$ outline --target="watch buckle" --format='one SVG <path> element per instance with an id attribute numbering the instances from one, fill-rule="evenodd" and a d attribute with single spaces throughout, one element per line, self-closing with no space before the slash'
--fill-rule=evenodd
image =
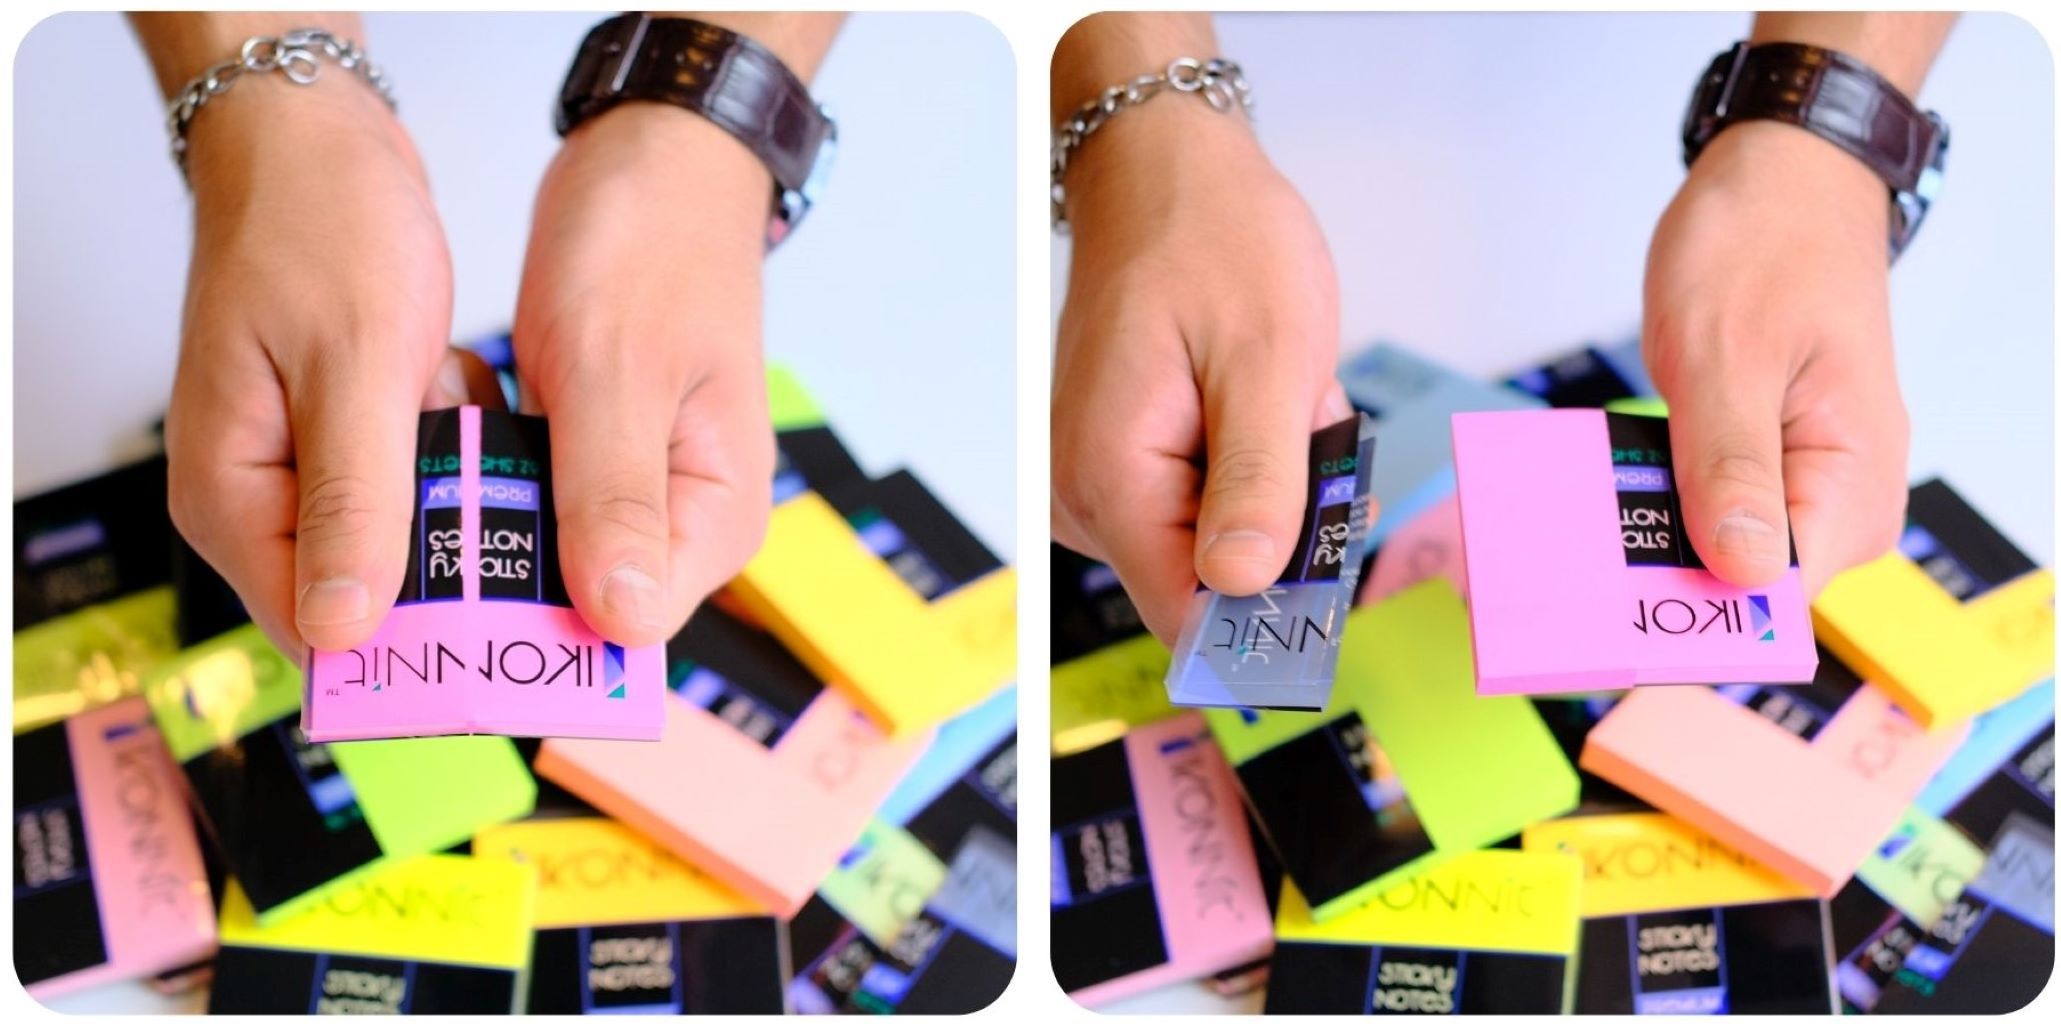
<path id="1" fill-rule="evenodd" d="M 627 78 L 635 57 L 641 48 L 651 22 L 649 13 L 637 13 L 626 40 L 604 56 L 596 77 L 596 96 L 613 99 L 623 92 L 627 84 Z"/>
<path id="2" fill-rule="evenodd" d="M 1728 115 L 1730 106 L 1749 48 L 1744 41 L 1733 44 L 1730 56 L 1730 62 L 1721 85 L 1718 96 L 1711 115 L 1714 121 L 1721 121 Z"/>

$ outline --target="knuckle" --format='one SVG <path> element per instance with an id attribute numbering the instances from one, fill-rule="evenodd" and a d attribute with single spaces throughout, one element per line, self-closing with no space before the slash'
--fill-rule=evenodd
<path id="1" fill-rule="evenodd" d="M 625 487 L 611 487 L 604 489 L 584 506 L 586 525 L 616 528 L 650 540 L 664 540 L 668 534 L 666 512 L 661 501 L 644 489 Z"/>
<path id="2" fill-rule="evenodd" d="M 1212 458 L 1208 468 L 1204 502 L 1206 506 L 1228 500 L 1273 501 L 1286 495 L 1290 489 L 1287 467 L 1282 460 L 1270 451 L 1258 447 L 1234 446 Z"/>
<path id="3" fill-rule="evenodd" d="M 1778 468 L 1751 442 L 1742 437 L 1720 437 L 1707 448 L 1701 461 L 1705 482 L 1755 489 L 1778 488 L 1781 481 Z"/>
<path id="4" fill-rule="evenodd" d="M 360 477 L 339 474 L 317 480 L 304 489 L 299 505 L 297 530 L 300 540 L 330 543 L 352 539 L 367 534 L 374 526 L 376 515 L 369 483 Z"/>

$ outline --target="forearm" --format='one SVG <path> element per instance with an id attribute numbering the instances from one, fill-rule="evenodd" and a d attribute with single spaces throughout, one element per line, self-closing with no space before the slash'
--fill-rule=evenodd
<path id="1" fill-rule="evenodd" d="M 236 56 L 244 41 L 255 35 L 278 35 L 298 28 L 322 28 L 364 46 L 362 20 L 352 12 L 131 12 L 127 16 L 149 59 L 162 94 L 168 97 L 209 66 Z"/>
<path id="2" fill-rule="evenodd" d="M 661 12 L 670 16 L 685 17 L 713 24 L 751 38 L 771 51 L 805 83 L 812 81 L 846 17 L 840 12 Z"/>
<path id="3" fill-rule="evenodd" d="M 1790 42 L 1810 44 L 1840 51 L 1861 60 L 1908 96 L 1915 96 L 1959 15 L 1950 13 L 1814 12 L 1763 12 L 1756 15 L 1750 39 L 1752 43 Z"/>
<path id="4" fill-rule="evenodd" d="M 1179 57 L 1206 59 L 1219 55 L 1211 16 L 1207 13 L 1157 12 L 1153 13 L 1104 13 L 1092 15 L 1073 25 L 1057 44 L 1052 63 L 1051 112 L 1055 125 L 1109 86 L 1164 67 Z"/>

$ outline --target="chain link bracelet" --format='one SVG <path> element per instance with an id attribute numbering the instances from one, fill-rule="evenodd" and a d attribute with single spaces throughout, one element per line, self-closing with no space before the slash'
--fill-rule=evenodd
<path id="1" fill-rule="evenodd" d="M 1054 228 L 1063 231 L 1066 224 L 1064 177 L 1073 152 L 1112 117 L 1167 90 L 1201 95 L 1216 111 L 1227 113 L 1239 108 L 1251 119 L 1253 102 L 1249 86 L 1238 64 L 1217 57 L 1206 61 L 1184 56 L 1169 63 L 1163 71 L 1139 76 L 1110 88 L 1086 103 L 1054 131 L 1051 159 L 1051 205 Z"/>
<path id="2" fill-rule="evenodd" d="M 227 91 L 245 73 L 262 74 L 277 71 L 295 85 L 311 85 L 321 77 L 324 56 L 371 85 L 391 110 L 397 106 L 387 77 L 355 43 L 322 29 L 296 29 L 279 36 L 252 36 L 244 42 L 237 58 L 210 67 L 183 86 L 167 104 L 167 125 L 172 156 L 183 177 L 187 174 L 187 133 L 194 117 L 209 101 Z"/>

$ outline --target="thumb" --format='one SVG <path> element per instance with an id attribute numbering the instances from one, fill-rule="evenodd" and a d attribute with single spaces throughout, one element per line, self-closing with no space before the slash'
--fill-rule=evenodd
<path id="1" fill-rule="evenodd" d="M 289 395 L 298 489 L 296 540 L 295 620 L 302 639 L 313 648 L 344 650 L 367 641 L 390 609 L 401 588 L 413 512 L 412 473 L 419 409 L 413 389 L 391 387 L 382 371 L 372 375 L 328 370 L 313 374 Z"/>
<path id="2" fill-rule="evenodd" d="M 658 391 L 603 372 L 589 376 L 577 374 L 551 393 L 560 396 L 609 396 L 604 400 L 549 402 L 554 499 L 560 524 L 561 567 L 569 595 L 587 623 L 609 640 L 629 647 L 663 643 L 678 623 L 670 622 L 669 569 L 668 432 L 676 414 L 649 401 Z"/>
<path id="3" fill-rule="evenodd" d="M 1212 590 L 1235 596 L 1255 594 L 1278 579 L 1297 544 L 1297 531 L 1306 506 L 1310 425 L 1319 400 L 1318 390 L 1292 360 L 1278 366 L 1265 362 L 1237 366 L 1239 372 L 1210 374 L 1203 386 L 1207 463 L 1197 525 L 1196 574 Z"/>
<path id="4" fill-rule="evenodd" d="M 1707 569 L 1723 580 L 1736 586 L 1761 586 L 1775 581 L 1789 565 L 1790 546 L 1784 487 L 1781 421 L 1782 382 L 1712 375 L 1667 396 L 1674 462 L 1686 536 Z"/>

